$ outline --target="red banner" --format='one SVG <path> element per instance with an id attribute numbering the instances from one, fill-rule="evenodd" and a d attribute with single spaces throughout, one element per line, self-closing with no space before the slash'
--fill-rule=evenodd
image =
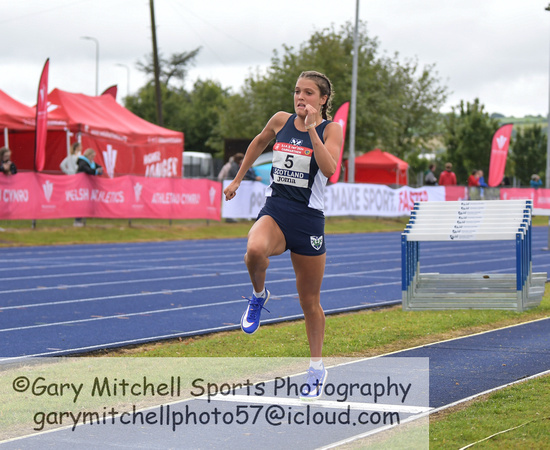
<path id="1" fill-rule="evenodd" d="M 341 149 L 339 159 L 335 173 L 329 178 L 329 182 L 333 184 L 338 182 L 340 175 L 345 140 L 347 123 L 349 108 L 350 104 L 351 103 L 347 102 L 340 106 L 335 115 L 334 121 L 340 124 L 342 128 L 343 133 L 343 137 Z"/>
<path id="2" fill-rule="evenodd" d="M 467 187 L 463 186 L 445 186 L 445 201 L 460 201 L 469 199 Z"/>
<path id="3" fill-rule="evenodd" d="M 49 59 L 47 59 L 44 66 L 40 79 L 37 98 L 36 113 L 35 156 L 35 170 L 40 172 L 44 169 L 45 161 L 45 155 L 47 131 L 47 113 L 48 83 Z"/>
<path id="4" fill-rule="evenodd" d="M 500 185 L 504 176 L 507 157 L 513 125 L 514 124 L 507 124 L 499 128 L 493 136 L 489 172 L 488 185 L 491 187 L 496 187 Z"/>
<path id="5" fill-rule="evenodd" d="M 541 209 L 550 210 L 550 189 L 541 188 L 537 189 L 531 188 L 500 188 L 500 199 L 503 200 L 529 199 L 533 200 L 533 209 Z"/>
<path id="6" fill-rule="evenodd" d="M 84 217 L 119 218 L 194 219 L 204 219 L 221 220 L 221 183 L 206 179 L 150 178 L 131 176 L 123 176 L 112 179 L 81 174 L 64 176 L 39 174 L 32 172 L 22 172 L 9 177 L 0 176 L 0 220 L 19 219 L 42 219 Z"/>

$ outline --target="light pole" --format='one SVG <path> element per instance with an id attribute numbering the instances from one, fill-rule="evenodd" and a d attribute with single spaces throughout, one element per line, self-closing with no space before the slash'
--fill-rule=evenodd
<path id="1" fill-rule="evenodd" d="M 96 83 L 95 90 L 95 95 L 97 96 L 99 95 L 98 91 L 99 61 L 99 42 L 96 38 L 88 36 L 82 36 L 81 39 L 90 40 L 94 41 L 96 45 L 96 76 L 95 85 Z"/>
<path id="2" fill-rule="evenodd" d="M 549 107 L 547 119 L 548 120 L 547 137 L 547 153 L 546 157 L 547 159 L 546 163 L 545 186 L 547 189 L 550 188 L 550 82 L 549 85 Z M 548 246 L 542 250 L 550 251 L 550 218 L 549 216 L 548 233 Z M 550 11 L 550 3 L 545 9 L 546 11 Z"/>
<path id="3" fill-rule="evenodd" d="M 119 63 L 117 63 L 116 66 L 124 67 L 126 69 L 127 73 L 127 97 L 129 96 L 130 88 L 130 69 L 127 65 Z"/>
<path id="4" fill-rule="evenodd" d="M 548 114 L 547 143 L 547 154 L 545 184 L 545 188 L 550 188 L 550 87 L 549 90 L 549 109 Z M 550 3 L 545 9 L 546 11 L 550 11 Z M 550 246 L 550 233 L 549 235 L 549 248 Z M 549 230 L 550 228 L 550 221 L 549 223 Z"/>
<path id="5" fill-rule="evenodd" d="M 354 38 L 353 53 L 352 76 L 351 98 L 350 109 L 350 138 L 348 164 L 348 183 L 355 183 L 355 145 L 356 123 L 357 91 L 358 63 L 358 36 L 359 14 L 359 0 L 356 0 L 356 12 L 355 19 Z"/>

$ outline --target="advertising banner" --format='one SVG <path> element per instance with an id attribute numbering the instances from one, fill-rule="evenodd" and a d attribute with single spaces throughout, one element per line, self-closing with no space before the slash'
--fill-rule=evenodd
<path id="1" fill-rule="evenodd" d="M 49 59 L 47 59 L 44 66 L 40 79 L 37 98 L 36 115 L 35 166 L 35 170 L 40 172 L 44 169 L 46 154 L 45 156 L 46 148 L 47 129 L 48 87 Z"/>
<path id="2" fill-rule="evenodd" d="M 496 187 L 500 185 L 504 176 L 508 152 L 513 125 L 514 124 L 506 124 L 499 128 L 495 133 L 493 137 L 491 151 L 488 184 L 491 187 Z"/>
<path id="3" fill-rule="evenodd" d="M 8 177 L 0 177 L 0 219 L 42 219 L 84 217 L 119 218 L 184 219 L 204 219 L 221 220 L 221 184 L 207 179 L 185 179 L 167 178 L 157 179 L 133 176 L 124 176 L 111 179 L 80 174 L 63 176 L 39 174 L 31 172 L 24 172 Z"/>
<path id="4" fill-rule="evenodd" d="M 405 186 L 395 190 L 385 185 L 373 184 L 360 184 L 339 183 L 326 187 L 324 202 L 325 206 L 325 216 L 363 216 L 396 217 L 409 215 L 415 201 L 445 201 L 445 187 L 439 186 L 429 186 L 418 188 L 413 188 Z M 259 182 L 243 181 L 237 192 L 237 196 L 233 200 L 223 202 L 222 218 L 241 218 L 254 219 L 265 202 L 265 192 L 266 186 Z M 224 186 L 231 182 L 225 181 Z"/>
<path id="5" fill-rule="evenodd" d="M 338 109 L 334 117 L 334 121 L 340 124 L 342 128 L 343 135 L 342 144 L 340 151 L 339 159 L 335 173 L 329 178 L 329 182 L 333 184 L 337 183 L 339 179 L 342 163 L 342 156 L 343 158 L 345 140 L 347 124 L 348 115 L 350 104 L 350 102 L 346 102 Z"/>

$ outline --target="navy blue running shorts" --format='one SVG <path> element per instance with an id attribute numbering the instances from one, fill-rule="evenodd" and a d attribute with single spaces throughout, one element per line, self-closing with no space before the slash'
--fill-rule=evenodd
<path id="1" fill-rule="evenodd" d="M 310 208 L 305 204 L 292 200 L 281 197 L 266 197 L 266 203 L 259 213 L 258 218 L 267 215 L 273 218 L 283 233 L 286 241 L 286 249 L 294 253 L 302 255 L 313 256 L 321 255 L 326 252 L 324 232 L 325 224 L 325 217 L 322 211 Z"/>

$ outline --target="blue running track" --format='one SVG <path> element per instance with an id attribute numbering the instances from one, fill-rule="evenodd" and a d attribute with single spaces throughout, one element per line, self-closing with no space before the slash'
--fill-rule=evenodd
<path id="1" fill-rule="evenodd" d="M 151 243 L 10 248 L 0 249 L 0 359 L 27 356 L 50 356 L 79 353 L 173 338 L 237 329 L 247 302 L 241 296 L 250 296 L 251 286 L 243 259 L 246 243 L 243 239 Z M 322 290 L 322 304 L 327 314 L 401 303 L 400 232 L 327 236 L 327 264 Z M 423 271 L 446 273 L 514 273 L 515 255 L 513 243 L 507 242 L 424 243 L 421 247 L 421 266 Z M 266 283 L 272 294 L 268 308 L 272 313 L 263 312 L 262 324 L 302 318 L 302 313 L 297 296 L 293 270 L 288 253 L 272 258 Z M 550 252 L 541 250 L 548 245 L 546 227 L 535 227 L 533 239 L 533 272 L 550 272 Z"/>

